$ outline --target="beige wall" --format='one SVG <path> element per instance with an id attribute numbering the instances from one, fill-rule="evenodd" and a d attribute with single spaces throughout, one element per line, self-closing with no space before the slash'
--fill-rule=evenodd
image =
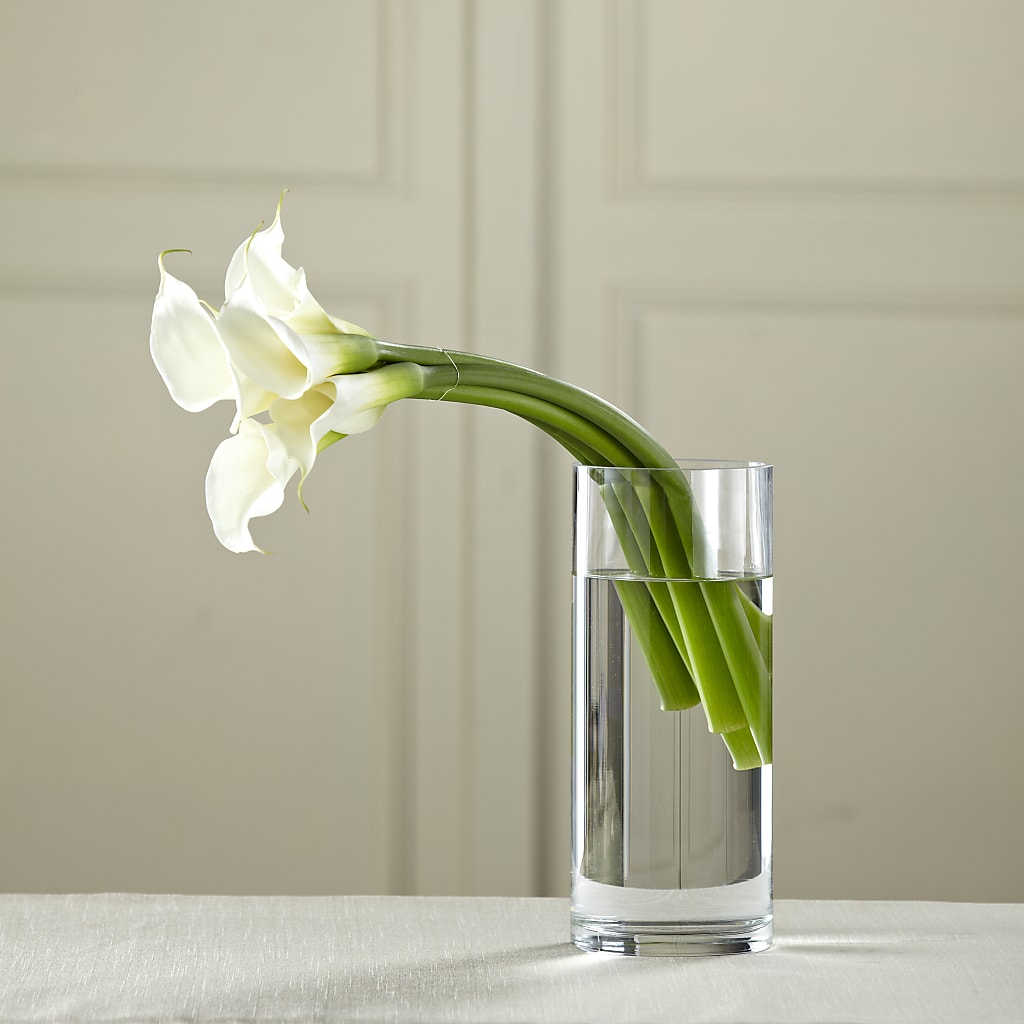
<path id="1" fill-rule="evenodd" d="M 313 290 L 331 310 L 391 339 L 480 350 L 560 373 L 623 403 L 681 455 L 765 458 L 777 464 L 777 895 L 1019 901 L 1023 813 L 1016 742 L 1024 712 L 1024 671 L 1017 636 L 1024 606 L 1013 560 L 1019 546 L 1024 297 L 1024 12 L 1012 2 L 868 3 L 470 0 L 268 3 L 9 0 L 0 11 L 1 425 L 8 440 L 0 521 L 7 542 L 0 622 L 0 890 L 86 891 L 565 893 L 567 886 L 568 465 L 525 428 L 480 409 L 396 407 L 372 433 L 331 449 L 308 484 L 309 516 L 294 502 L 256 528 L 273 558 L 228 556 L 212 540 L 201 498 L 204 468 L 230 417 L 226 410 L 190 417 L 170 403 L 148 358 L 147 333 L 160 249 L 190 247 L 173 268 L 216 305 L 228 256 L 288 185 L 286 255 L 306 267 Z"/>

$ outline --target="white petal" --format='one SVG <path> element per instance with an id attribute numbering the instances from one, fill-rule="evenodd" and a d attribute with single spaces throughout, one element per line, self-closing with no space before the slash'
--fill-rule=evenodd
<path id="1" fill-rule="evenodd" d="M 364 329 L 348 321 L 332 316 L 328 314 L 331 323 L 336 330 L 344 334 L 364 336 L 368 338 L 373 338 L 374 336 Z"/>
<path id="2" fill-rule="evenodd" d="M 280 218 L 281 204 L 280 201 L 274 220 L 270 226 L 253 234 L 238 247 L 232 257 L 225 278 L 225 298 L 228 303 L 247 279 L 267 312 L 278 316 L 291 314 L 300 303 L 299 286 L 301 279 L 304 286 L 304 274 L 284 261 L 281 255 L 284 237 Z"/>
<path id="3" fill-rule="evenodd" d="M 226 302 L 231 302 L 244 287 L 250 290 L 258 311 L 286 322 L 295 332 L 312 334 L 341 333 L 370 337 L 369 333 L 353 324 L 330 317 L 312 295 L 308 287 L 304 270 L 290 265 L 282 256 L 284 234 L 281 222 L 282 194 L 273 223 L 268 227 L 255 233 L 238 247 L 229 264 L 225 280 Z"/>
<path id="4" fill-rule="evenodd" d="M 296 400 L 279 399 L 271 406 L 270 411 L 278 437 L 288 454 L 300 467 L 303 479 L 308 475 L 316 458 L 318 437 L 314 438 L 312 429 L 315 422 L 329 410 L 332 404 L 330 397 L 318 390 L 311 390 Z"/>
<path id="5" fill-rule="evenodd" d="M 305 391 L 310 381 L 309 371 L 297 354 L 302 347 L 297 335 L 279 321 L 265 316 L 241 303 L 237 294 L 235 299 L 223 308 L 218 319 L 218 330 L 232 361 L 241 373 L 270 392 L 286 397 L 297 397 Z"/>
<path id="6" fill-rule="evenodd" d="M 297 304 L 288 314 L 281 312 L 281 318 L 291 327 L 299 333 L 326 333 L 335 332 L 335 323 L 310 292 L 306 283 L 305 271 L 301 268 L 297 268 L 296 290 Z M 370 336 L 356 327 L 355 330 L 344 333 L 358 333 Z"/>
<path id="7" fill-rule="evenodd" d="M 246 251 L 254 236 L 254 234 L 241 243 L 235 251 L 229 263 L 225 279 L 225 303 L 230 302 L 234 295 L 242 286 L 247 277 L 246 262 Z"/>
<path id="8" fill-rule="evenodd" d="M 269 391 L 238 372 L 233 368 L 236 379 L 236 417 L 231 429 L 231 433 L 236 433 L 242 420 L 254 416 L 269 409 L 272 403 L 278 398 L 277 394 Z"/>
<path id="9" fill-rule="evenodd" d="M 373 338 L 335 333 L 321 334 L 298 334 L 285 322 L 262 312 L 248 288 L 244 285 L 222 310 L 216 322 L 220 336 L 236 370 L 273 394 L 295 399 L 309 388 L 338 373 L 351 373 L 366 370 L 378 361 L 378 346 Z"/>
<path id="10" fill-rule="evenodd" d="M 314 439 L 317 443 L 330 431 L 346 434 L 358 433 L 370 429 L 382 416 L 384 407 L 392 402 L 418 394 L 424 387 L 424 369 L 416 363 L 396 363 L 365 372 L 331 377 L 322 387 L 334 389 L 334 403 L 316 422 L 313 429 Z"/>
<path id="11" fill-rule="evenodd" d="M 225 280 L 226 301 L 230 302 L 237 292 L 246 284 L 251 288 L 262 308 L 268 315 L 286 319 L 312 298 L 306 285 L 304 270 L 289 265 L 282 257 L 284 235 L 281 219 L 282 194 L 273 222 L 266 228 L 256 232 L 238 247 L 229 264 Z M 313 299 L 313 307 L 308 312 L 313 315 L 317 309 L 325 320 L 326 316 Z"/>
<path id="12" fill-rule="evenodd" d="M 346 435 L 356 434 L 367 431 L 377 424 L 384 414 L 385 407 L 376 407 L 359 412 L 341 419 L 334 418 L 330 420 L 330 425 L 324 424 L 324 429 L 318 424 L 316 429 L 320 439 L 331 431 Z"/>
<path id="13" fill-rule="evenodd" d="M 207 508 L 218 540 L 229 550 L 235 552 L 258 551 L 249 530 L 249 521 L 253 518 L 270 514 L 278 509 L 283 502 L 285 485 L 297 467 L 287 454 L 272 428 L 253 420 L 244 420 L 240 425 L 238 434 L 222 442 L 215 451 L 206 478 Z"/>
<path id="14" fill-rule="evenodd" d="M 219 400 L 236 396 L 227 354 L 219 336 L 214 318 L 190 287 L 166 272 L 161 257 L 159 261 L 161 280 L 153 311 L 150 342 L 152 357 L 174 401 L 187 411 L 199 411 L 207 408 Z"/>

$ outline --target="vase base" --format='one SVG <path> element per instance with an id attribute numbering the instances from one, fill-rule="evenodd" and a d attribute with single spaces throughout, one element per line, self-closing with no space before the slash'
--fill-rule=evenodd
<path id="1" fill-rule="evenodd" d="M 771 947 L 773 935 L 773 920 L 771 916 L 760 919 L 725 922 L 685 924 L 669 924 L 665 922 L 630 922 L 574 917 L 571 923 L 571 940 L 580 950 L 631 956 L 710 956 L 762 951 Z"/>

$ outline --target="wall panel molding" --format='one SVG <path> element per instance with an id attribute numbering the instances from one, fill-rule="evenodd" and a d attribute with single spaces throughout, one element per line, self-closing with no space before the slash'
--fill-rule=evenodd
<path id="1" fill-rule="evenodd" d="M 48 276 L 43 273 L 20 273 L 0 267 L 0 296 L 45 297 L 47 302 L 72 302 L 93 301 L 100 303 L 151 304 L 158 284 L 156 275 L 126 279 L 118 274 L 79 276 Z M 321 289 L 320 300 L 326 308 L 344 310 L 352 316 L 354 322 L 372 324 L 377 334 L 401 337 L 410 321 L 412 285 L 405 279 L 364 283 L 356 287 L 340 289 Z"/>
<path id="2" fill-rule="evenodd" d="M 661 288 L 619 284 L 607 289 L 607 301 L 620 323 L 635 319 L 652 310 L 663 312 L 668 310 L 755 314 L 780 313 L 810 316 L 889 316 L 1024 319 L 1024 294 L 972 294 L 952 295 L 947 292 L 833 293 L 812 289 L 767 291 L 747 290 L 689 290 L 685 288 Z"/>
<path id="3" fill-rule="evenodd" d="M 54 159 L 0 158 L 0 182 L 6 189 L 143 192 L 223 190 L 275 191 L 284 186 L 309 190 L 352 191 L 365 195 L 394 197 L 404 193 L 411 183 L 411 130 L 415 117 L 411 84 L 416 73 L 411 63 L 415 52 L 415 6 L 411 0 L 373 0 L 367 8 L 373 18 L 372 57 L 373 88 L 364 92 L 376 103 L 371 119 L 375 128 L 370 145 L 359 155 L 362 166 L 348 165 L 340 153 L 335 166 L 317 168 L 303 154 L 329 152 L 338 129 L 327 123 L 318 137 L 311 137 L 304 127 L 309 118 L 297 118 L 293 125 L 276 125 L 266 133 L 267 153 L 280 149 L 283 154 L 279 167 L 249 163 L 205 164 L 195 160 L 170 168 L 146 161 L 116 159 L 97 161 Z"/>
<path id="4" fill-rule="evenodd" d="M 612 197 L 621 200 L 744 199 L 774 201 L 820 201 L 905 203 L 1024 204 L 1024 176 L 892 174 L 884 171 L 885 154 L 879 154 L 877 173 L 778 174 L 745 166 L 724 169 L 712 174 L 689 171 L 683 166 L 668 170 L 655 167 L 651 147 L 651 113 L 645 103 L 645 75 L 651 74 L 652 0 L 606 0 L 605 80 L 607 91 L 604 110 L 609 189 Z M 682 104 L 701 104 L 701 96 L 680 96 Z M 710 100 L 709 109 L 716 109 L 715 99 Z"/>
<path id="5" fill-rule="evenodd" d="M 985 323 L 997 321 L 1024 322 L 1024 295 L 951 295 L 944 292 L 828 293 L 811 290 L 761 291 L 720 290 L 706 291 L 618 284 L 607 287 L 604 294 L 606 333 L 602 343 L 606 364 L 622 395 L 639 405 L 639 380 L 646 357 L 645 320 L 654 315 L 709 315 L 727 318 L 816 318 L 835 322 L 854 319 L 913 320 L 937 320 Z"/>

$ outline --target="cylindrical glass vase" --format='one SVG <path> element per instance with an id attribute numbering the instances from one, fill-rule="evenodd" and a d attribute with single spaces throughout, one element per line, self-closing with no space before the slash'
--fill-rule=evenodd
<path id="1" fill-rule="evenodd" d="M 575 466 L 572 747 L 572 941 L 581 948 L 633 955 L 701 955 L 762 950 L 772 942 L 771 648 L 772 644 L 772 466 L 757 463 L 681 462 L 677 471 Z"/>

